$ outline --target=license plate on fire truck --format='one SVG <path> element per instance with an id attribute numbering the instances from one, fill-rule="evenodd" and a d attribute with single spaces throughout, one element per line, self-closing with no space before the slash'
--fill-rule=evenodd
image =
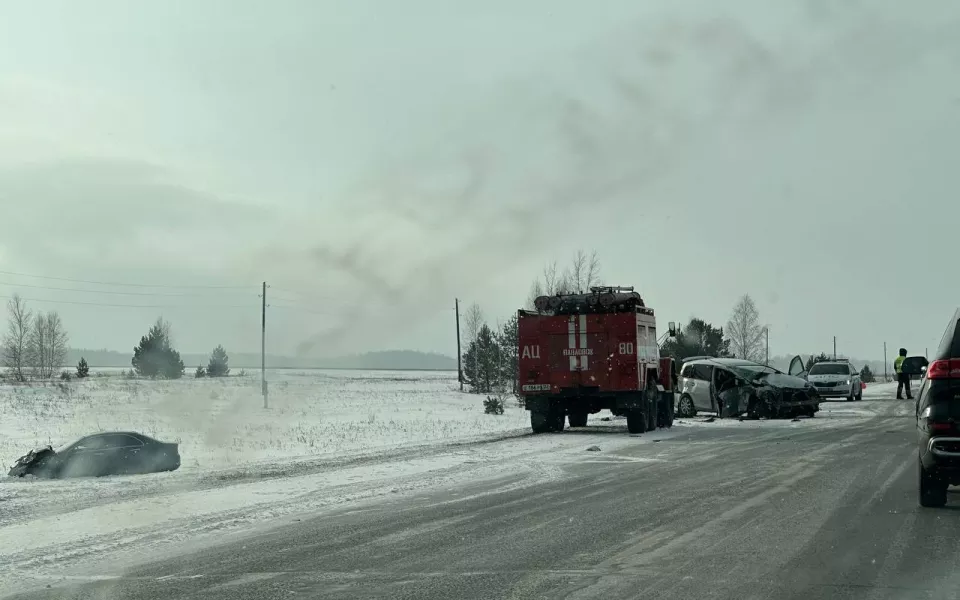
<path id="1" fill-rule="evenodd" d="M 550 391 L 552 385 L 548 384 L 524 384 L 522 387 L 522 391 Z"/>

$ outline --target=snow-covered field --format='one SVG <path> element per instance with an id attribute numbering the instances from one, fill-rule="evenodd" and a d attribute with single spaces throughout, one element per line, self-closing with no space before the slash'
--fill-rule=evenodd
<path id="1" fill-rule="evenodd" d="M 455 373 L 324 371 L 280 371 L 270 374 L 270 409 L 263 409 L 258 374 L 221 380 L 141 381 L 114 376 L 40 386 L 0 386 L 0 456 L 5 468 L 30 448 L 48 444 L 58 446 L 95 431 L 132 429 L 179 444 L 184 466 L 174 473 L 55 481 L 0 479 L 0 593 L 26 584 L 67 579 L 91 572 L 86 566 L 110 557 L 112 568 L 183 551 L 336 507 L 356 508 L 367 500 L 497 478 L 499 486 L 530 485 L 561 476 L 564 461 L 581 460 L 585 447 L 600 439 L 605 452 L 676 436 L 693 427 L 834 427 L 875 414 L 858 403 L 829 403 L 814 422 L 681 422 L 671 430 L 630 437 L 622 420 L 590 417 L 596 435 L 530 435 L 528 414 L 511 402 L 503 416 L 484 415 L 481 397 L 460 393 Z M 883 383 L 870 392 L 891 395 Z M 605 435 L 613 428 L 623 435 Z"/>
<path id="2" fill-rule="evenodd" d="M 108 430 L 135 430 L 165 441 L 179 441 L 184 471 L 199 471 L 280 458 L 334 455 L 481 436 L 528 426 L 527 413 L 513 406 L 501 418 L 484 415 L 479 397 L 460 394 L 455 374 L 444 372 L 278 371 L 269 374 L 269 409 L 263 409 L 259 374 L 219 379 L 184 379 L 177 381 L 128 380 L 118 376 L 92 377 L 86 380 L 35 386 L 7 386 L 0 389 L 0 460 L 8 465 L 31 448 L 51 444 L 55 447 L 92 432 Z"/>

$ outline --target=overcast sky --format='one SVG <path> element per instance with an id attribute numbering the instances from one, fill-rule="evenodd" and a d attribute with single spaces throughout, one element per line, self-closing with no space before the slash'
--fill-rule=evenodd
<path id="1" fill-rule="evenodd" d="M 129 350 L 159 313 L 171 320 L 181 351 L 204 352 L 221 342 L 231 351 L 259 350 L 259 283 L 269 281 L 268 350 L 283 354 L 405 348 L 455 353 L 452 299 L 480 303 L 492 324 L 518 309 L 546 261 L 568 262 L 577 248 L 599 251 L 605 283 L 636 286 L 663 321 L 696 316 L 723 325 L 739 295 L 750 293 L 771 330 L 771 354 L 830 350 L 834 334 L 841 352 L 864 358 L 882 358 L 882 344 L 932 350 L 960 297 L 960 279 L 954 276 L 960 169 L 960 3 L 929 0 L 921 10 L 901 1 L 610 1 L 387 1 L 0 1 L 0 296 L 19 292 L 36 309 L 61 311 L 74 346 Z M 67 280 L 135 284 L 109 286 Z"/>

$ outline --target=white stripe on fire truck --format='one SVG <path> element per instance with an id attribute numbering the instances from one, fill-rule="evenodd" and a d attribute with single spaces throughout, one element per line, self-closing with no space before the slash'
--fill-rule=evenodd
<path id="1" fill-rule="evenodd" d="M 587 333 L 587 319 L 586 315 L 579 315 L 580 335 L 580 348 L 586 349 L 588 344 Z M 580 369 L 585 371 L 588 367 L 588 357 L 585 352 L 580 358 Z"/>
<path id="2" fill-rule="evenodd" d="M 575 316 L 571 315 L 568 320 L 568 349 L 576 349 L 576 325 Z M 571 353 L 569 360 L 570 370 L 573 371 L 577 369 L 578 362 L 575 353 Z"/>

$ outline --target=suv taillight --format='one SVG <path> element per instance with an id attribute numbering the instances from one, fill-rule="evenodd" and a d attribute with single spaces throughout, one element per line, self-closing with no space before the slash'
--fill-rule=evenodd
<path id="1" fill-rule="evenodd" d="M 920 415 L 923 424 L 928 432 L 933 433 L 947 434 L 955 432 L 956 424 L 955 419 L 948 417 L 935 417 L 931 416 L 932 411 L 932 407 L 928 406 Z"/>
<path id="2" fill-rule="evenodd" d="M 928 367 L 926 374 L 926 379 L 952 379 L 956 378 L 960 379 L 960 359 L 943 359 L 933 361 Z"/>

